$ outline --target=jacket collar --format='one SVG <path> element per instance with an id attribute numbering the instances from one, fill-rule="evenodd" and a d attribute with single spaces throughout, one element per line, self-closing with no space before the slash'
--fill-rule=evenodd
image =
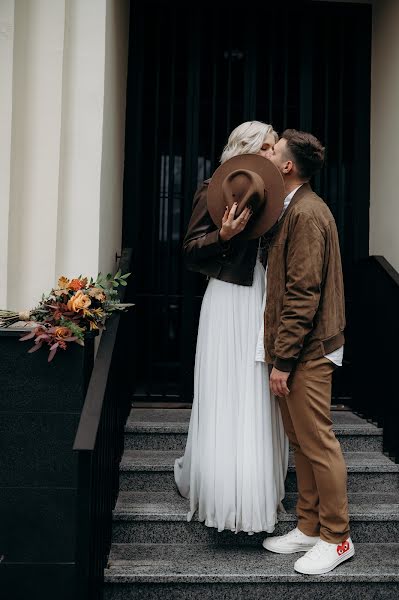
<path id="1" fill-rule="evenodd" d="M 296 191 L 290 203 L 286 209 L 281 217 L 265 235 L 263 236 L 267 239 L 271 239 L 275 235 L 277 231 L 281 226 L 286 216 L 295 204 L 301 200 L 304 196 L 312 191 L 310 184 L 306 182 Z"/>
<path id="2" fill-rule="evenodd" d="M 312 192 L 312 188 L 308 182 L 304 182 L 301 186 L 295 193 L 284 213 L 278 222 L 279 224 L 282 223 L 286 216 L 295 204 L 297 204 L 303 197 Z"/>

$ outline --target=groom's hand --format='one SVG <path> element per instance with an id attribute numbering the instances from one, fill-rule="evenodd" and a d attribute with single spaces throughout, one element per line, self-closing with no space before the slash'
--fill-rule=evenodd
<path id="1" fill-rule="evenodd" d="M 274 367 L 273 368 L 270 375 L 270 385 L 272 393 L 276 396 L 280 396 L 281 397 L 285 396 L 289 394 L 289 390 L 287 386 L 287 381 L 290 374 L 289 372 L 280 371 Z"/>

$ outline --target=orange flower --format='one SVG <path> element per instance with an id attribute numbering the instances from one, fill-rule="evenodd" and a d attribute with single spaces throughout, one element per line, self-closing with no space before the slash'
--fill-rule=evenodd
<path id="1" fill-rule="evenodd" d="M 86 286 L 87 282 L 87 278 L 83 278 L 85 279 L 72 279 L 69 284 L 69 289 L 71 289 L 75 291 L 80 290 Z"/>
<path id="2" fill-rule="evenodd" d="M 91 304 L 91 299 L 80 290 L 68 301 L 67 306 L 68 311 L 78 312 L 83 309 L 88 308 Z"/>
<path id="3" fill-rule="evenodd" d="M 55 332 L 54 330 L 54 335 L 57 339 L 58 340 L 63 340 L 63 339 L 68 337 L 71 336 L 71 332 L 69 328 L 67 327 L 59 326 L 61 327 L 56 327 Z"/>

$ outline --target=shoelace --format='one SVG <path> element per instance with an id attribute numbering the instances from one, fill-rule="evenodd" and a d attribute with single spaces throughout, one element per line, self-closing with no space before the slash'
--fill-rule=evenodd
<path id="1" fill-rule="evenodd" d="M 299 532 L 298 529 L 294 529 L 292 530 L 285 535 L 288 537 L 297 537 L 299 536 Z"/>
<path id="2" fill-rule="evenodd" d="M 297 528 L 292 530 L 287 534 L 287 537 L 294 538 L 301 538 L 302 540 L 303 535 L 300 530 L 298 530 Z"/>
<path id="3" fill-rule="evenodd" d="M 318 559 L 330 549 L 329 546 L 331 545 L 321 540 L 319 540 L 306 554 L 307 558 L 312 558 Z"/>

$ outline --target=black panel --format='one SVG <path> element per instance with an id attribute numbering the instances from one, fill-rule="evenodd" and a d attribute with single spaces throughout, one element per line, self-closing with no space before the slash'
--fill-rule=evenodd
<path id="1" fill-rule="evenodd" d="M 7 330 L 1 330 L 0 341 L 0 411 L 25 412 L 80 412 L 83 403 L 86 371 L 84 365 L 84 360 L 91 360 L 94 346 L 87 344 L 85 351 L 80 345 L 74 345 L 65 352 L 60 350 L 51 363 L 47 363 L 48 351 L 48 345 L 31 354 L 27 353 L 34 344 L 31 340 L 20 342 L 19 338 L 24 334 L 23 330 L 6 335 Z M 60 395 L 60 385 L 63 392 Z"/>
<path id="2" fill-rule="evenodd" d="M 76 515 L 75 510 L 76 490 L 72 489 L 43 488 L 11 487 L 1 489 L 0 498 L 0 513 L 4 522 L 12 523 L 12 527 L 2 527 L 0 533 L 0 554 L 4 556 L 4 562 L 73 562 L 75 557 L 75 537 Z"/>
<path id="3" fill-rule="evenodd" d="M 255 119 L 271 123 L 279 133 L 286 127 L 310 130 L 327 146 L 326 166 L 313 183 L 333 211 L 340 235 L 346 286 L 349 323 L 345 357 L 347 366 L 335 373 L 335 397 L 343 399 L 350 394 L 352 272 L 356 261 L 368 255 L 370 70 L 371 8 L 365 5 L 296 1 L 280 7 L 268 2 L 258 3 L 240 14 L 219 4 L 136 3 L 132 5 L 128 89 L 124 216 L 123 225 L 124 246 L 132 247 L 136 309 L 132 336 L 135 342 L 131 360 L 136 373 L 136 398 L 191 400 L 194 356 L 199 312 L 205 285 L 204 278 L 186 271 L 182 260 L 181 245 L 190 215 L 193 195 L 198 182 L 213 173 L 230 131 L 244 120 Z"/>
<path id="4" fill-rule="evenodd" d="M 0 479 L 0 486 L 63 486 L 68 487 L 77 485 L 77 456 L 72 449 L 79 421 L 80 414 L 18 413 L 0 413 L 0 454 L 7 457 L 6 461 L 1 460 Z"/>
<path id="5" fill-rule="evenodd" d="M 76 589 L 75 564 L 71 563 L 62 563 L 58 564 L 44 563 L 22 563 L 2 563 L 0 566 L 0 579 L 1 597 L 5 600 L 69 600 L 77 598 Z"/>

